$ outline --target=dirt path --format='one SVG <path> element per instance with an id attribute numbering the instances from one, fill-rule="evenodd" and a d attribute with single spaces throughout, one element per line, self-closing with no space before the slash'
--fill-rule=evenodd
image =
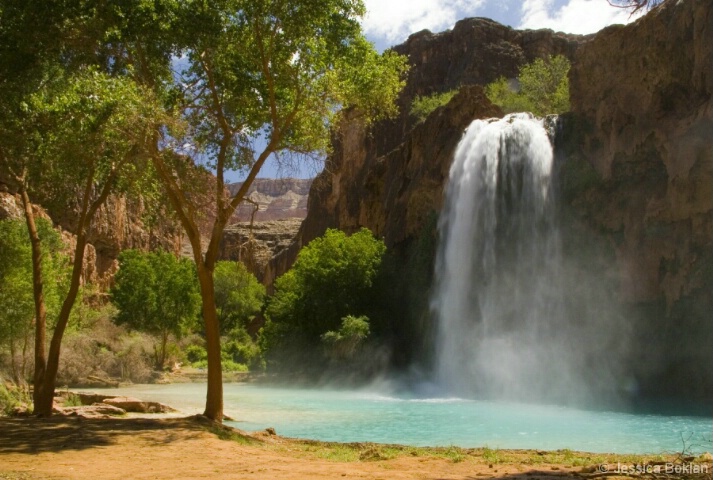
<path id="1" fill-rule="evenodd" d="M 233 479 L 464 479 L 497 478 L 512 480 L 561 478 L 572 478 L 583 468 L 570 465 L 548 463 L 545 452 L 518 452 L 508 451 L 471 453 L 458 449 L 414 449 L 407 447 L 368 445 L 349 446 L 291 440 L 263 433 L 245 437 L 228 428 L 217 428 L 196 418 L 134 419 L 88 419 L 67 417 L 47 419 L 0 419 L 0 479 L 24 480 L 45 479 Z M 538 454 L 543 460 L 532 464 Z"/>

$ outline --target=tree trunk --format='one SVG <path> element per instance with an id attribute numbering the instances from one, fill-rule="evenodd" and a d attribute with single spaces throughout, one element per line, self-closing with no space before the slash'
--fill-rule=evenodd
<path id="1" fill-rule="evenodd" d="M 15 384 L 18 385 L 20 384 L 20 375 L 17 367 L 15 358 L 16 354 L 15 342 L 12 338 L 10 341 L 11 371 L 12 371 L 12 377 Z"/>
<path id="2" fill-rule="evenodd" d="M 206 346 L 208 365 L 207 394 L 204 416 L 221 423 L 223 415 L 223 393 L 220 336 L 215 297 L 213 271 L 208 269 L 201 261 L 197 266 L 202 298 L 202 310 L 205 326 Z"/>
<path id="3" fill-rule="evenodd" d="M 44 394 L 44 380 L 47 368 L 45 355 L 46 333 L 46 308 L 44 300 L 43 289 L 42 267 L 41 263 L 42 255 L 41 244 L 30 199 L 24 184 L 20 190 L 28 232 L 31 244 L 32 258 L 33 291 L 35 310 L 35 360 L 33 380 L 33 399 L 35 406 L 35 412 L 37 412 L 37 406 Z"/>
<path id="4" fill-rule="evenodd" d="M 161 350 L 157 349 L 156 356 L 156 369 L 159 371 L 163 371 L 166 362 L 166 358 L 167 354 L 166 354 L 168 338 L 169 333 L 166 331 L 161 332 L 161 338 L 160 349 Z"/>
<path id="5" fill-rule="evenodd" d="M 39 396 L 36 388 L 34 396 L 35 401 L 34 412 L 37 416 L 48 416 L 52 414 L 56 377 L 58 371 L 62 338 L 79 291 L 86 240 L 86 231 L 80 231 L 77 237 L 74 255 L 72 274 L 69 289 L 61 308 L 58 319 L 50 344 L 44 376 L 41 383 L 41 390 Z"/>

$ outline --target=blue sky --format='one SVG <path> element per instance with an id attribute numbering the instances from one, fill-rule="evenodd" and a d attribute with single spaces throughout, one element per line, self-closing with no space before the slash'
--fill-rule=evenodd
<path id="1" fill-rule="evenodd" d="M 596 32 L 608 25 L 620 23 L 625 24 L 636 19 L 625 10 L 611 6 L 606 0 L 364 0 L 368 12 L 362 22 L 367 37 L 381 51 L 393 45 L 403 43 L 411 33 L 426 29 L 436 33 L 452 28 L 458 20 L 469 17 L 486 17 L 517 29 L 534 29 L 547 28 L 568 33 L 586 34 Z M 302 178 L 313 177 L 322 169 L 314 163 L 300 167 L 282 168 L 274 161 L 268 161 L 258 176 L 265 178 L 295 177 Z M 237 176 L 231 175 L 231 179 L 237 180 Z"/>

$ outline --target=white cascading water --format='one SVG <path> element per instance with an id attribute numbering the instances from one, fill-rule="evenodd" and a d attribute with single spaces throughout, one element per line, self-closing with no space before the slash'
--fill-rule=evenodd
<path id="1" fill-rule="evenodd" d="M 588 385 L 594 381 L 612 384 L 609 369 L 592 369 L 597 353 L 586 346 L 587 342 L 599 342 L 602 333 L 582 319 L 568 316 L 565 309 L 566 292 L 559 232 L 555 220 L 554 196 L 552 191 L 553 151 L 544 122 L 528 114 L 511 114 L 502 119 L 476 120 L 469 126 L 456 150 L 446 193 L 446 205 L 439 221 L 440 244 L 436 262 L 436 286 L 431 303 L 438 322 L 436 360 L 436 380 L 452 393 L 526 401 L 572 402 L 588 395 Z"/>

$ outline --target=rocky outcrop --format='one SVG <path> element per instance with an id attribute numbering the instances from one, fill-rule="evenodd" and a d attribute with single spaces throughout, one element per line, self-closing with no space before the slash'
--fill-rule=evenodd
<path id="1" fill-rule="evenodd" d="M 366 226 L 391 247 L 415 235 L 433 212 L 438 212 L 442 204 L 443 192 L 454 150 L 464 130 L 473 119 L 502 115 L 502 111 L 486 98 L 481 87 L 471 86 L 464 88 L 445 106 L 432 113 L 424 123 L 417 125 L 403 143 L 385 155 L 378 156 L 370 134 L 361 123 L 348 117 L 334 140 L 335 153 L 330 157 L 328 167 L 315 181 L 310 198 L 309 215 L 305 220 L 301 232 L 304 238 L 310 239 L 320 235 L 329 227 L 336 227 L 350 233 Z"/>
<path id="2" fill-rule="evenodd" d="M 408 56 L 411 67 L 406 85 L 399 98 L 400 116 L 396 121 L 381 124 L 376 130 L 375 140 L 378 155 L 385 154 L 402 142 L 414 126 L 417 119 L 409 115 L 412 101 L 418 95 L 425 95 L 452 90 L 465 85 L 485 85 L 501 77 L 512 78 L 516 76 L 521 66 L 534 60 L 552 55 L 563 55 L 571 59 L 580 43 L 590 37 L 560 33 L 548 29 L 536 30 L 516 30 L 486 18 L 467 18 L 456 23 L 453 29 L 435 34 L 425 30 L 411 35 L 406 42 L 393 48 L 397 53 Z"/>
<path id="3" fill-rule="evenodd" d="M 271 258 L 281 254 L 285 249 L 289 248 L 303 221 L 298 218 L 255 222 L 241 222 L 228 226 L 224 232 L 220 245 L 219 257 L 223 260 L 241 261 L 246 265 L 247 269 L 257 277 L 259 281 L 264 282 L 267 265 Z"/>
<path id="4" fill-rule="evenodd" d="M 622 307 L 622 334 L 631 335 L 631 359 L 642 392 L 710 399 L 713 391 L 711 373 L 713 330 L 709 317 L 713 307 L 713 119 L 710 100 L 713 89 L 713 23 L 710 0 L 667 1 L 630 26 L 613 26 L 589 37 L 568 36 L 547 31 L 518 32 L 485 19 L 461 20 L 452 31 L 436 34 L 421 31 L 393 50 L 408 55 L 412 66 L 406 87 L 399 100 L 402 115 L 394 121 L 379 123 L 370 132 L 348 115 L 334 139 L 334 152 L 309 192 L 308 213 L 295 243 L 268 264 L 267 283 L 289 267 L 301 247 L 331 227 L 353 232 L 364 225 L 383 238 L 396 258 L 394 282 L 424 282 L 416 294 L 403 294 L 404 285 L 388 285 L 402 310 L 394 309 L 405 329 L 422 320 L 429 283 L 421 280 L 432 265 L 435 222 L 453 149 L 465 125 L 478 116 L 497 115 L 477 87 L 462 85 L 485 84 L 500 76 L 511 77 L 523 63 L 548 54 L 565 54 L 574 62 L 570 76 L 572 113 L 565 115 L 558 138 L 558 177 L 564 202 L 566 246 L 569 251 L 586 250 L 592 262 L 580 267 L 592 269 L 614 292 L 608 301 Z M 420 125 L 407 114 L 414 96 L 449 90 L 461 86 L 460 94 Z M 421 316 L 402 311 L 420 303 Z M 415 343 L 404 342 L 404 348 L 413 350 Z M 422 338 L 422 331 L 407 338 Z"/>
<path id="5" fill-rule="evenodd" d="M 233 217 L 236 221 L 249 221 L 254 214 L 254 221 L 269 221 L 291 219 L 303 219 L 307 212 L 307 199 L 312 179 L 281 178 L 275 179 L 258 179 L 253 180 L 247 195 L 251 202 L 243 202 L 236 211 Z M 232 195 L 236 193 L 243 183 L 228 184 L 228 189 Z"/>
<path id="6" fill-rule="evenodd" d="M 275 279 L 266 270 L 271 258 L 282 254 L 292 243 L 307 212 L 307 199 L 312 179 L 280 178 L 282 179 L 256 179 L 249 188 L 247 197 L 249 201 L 241 203 L 232 218 L 232 223 L 225 229 L 220 245 L 219 257 L 223 260 L 241 261 L 261 282 L 271 285 L 266 279 Z M 231 195 L 236 194 L 243 183 L 228 184 Z"/>

